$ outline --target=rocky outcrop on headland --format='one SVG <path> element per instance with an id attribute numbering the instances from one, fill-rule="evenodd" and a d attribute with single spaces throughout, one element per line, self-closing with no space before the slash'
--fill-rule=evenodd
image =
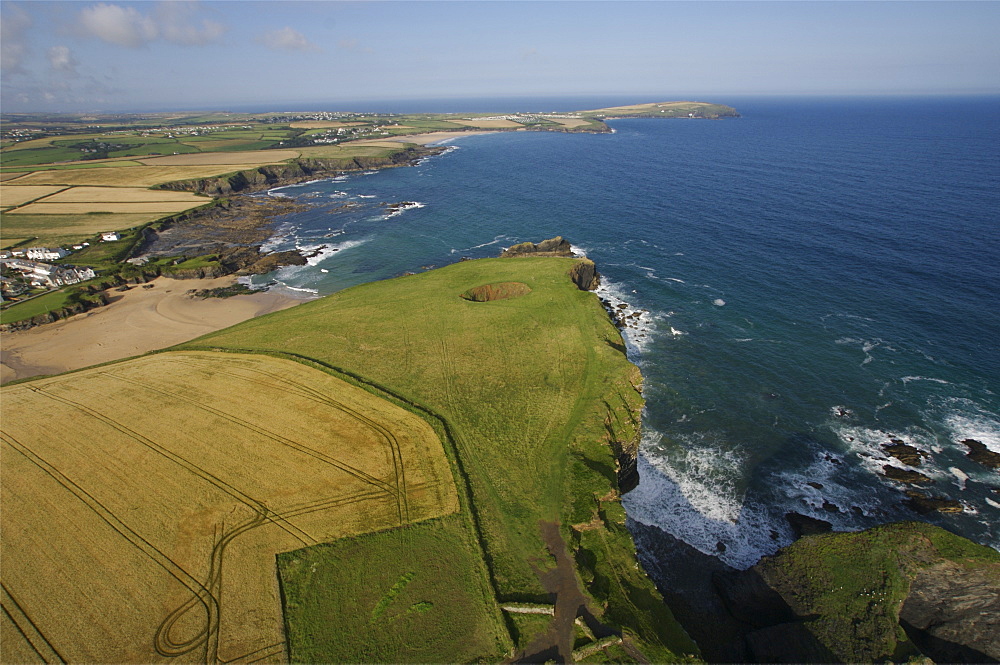
<path id="1" fill-rule="evenodd" d="M 600 274 L 597 272 L 595 263 L 589 259 L 581 259 L 570 270 L 570 277 L 580 290 L 595 291 L 600 286 Z"/>
<path id="2" fill-rule="evenodd" d="M 512 258 L 524 256 L 548 256 L 571 257 L 575 256 L 572 250 L 571 244 L 560 235 L 550 239 L 544 240 L 539 243 L 527 242 L 516 244 L 504 250 L 499 257 L 503 258 Z"/>
<path id="3" fill-rule="evenodd" d="M 912 522 L 885 525 L 857 533 L 834 533 L 805 537 L 745 571 L 715 574 L 715 586 L 731 616 L 745 625 L 746 658 L 755 662 L 863 662 L 902 661 L 923 655 L 937 662 L 996 662 L 1000 654 L 1000 554 L 934 526 Z"/>

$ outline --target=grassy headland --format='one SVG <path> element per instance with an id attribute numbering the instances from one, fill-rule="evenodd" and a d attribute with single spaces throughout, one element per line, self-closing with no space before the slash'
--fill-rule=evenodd
<path id="1" fill-rule="evenodd" d="M 295 308 L 247 322 L 184 346 L 192 348 L 274 353 L 304 359 L 339 372 L 413 409 L 438 426 L 451 454 L 458 485 L 462 488 L 464 527 L 488 566 L 493 602 L 552 602 L 543 577 L 558 558 L 543 536 L 543 525 L 555 523 L 576 564 L 567 575 L 582 582 L 592 614 L 611 631 L 623 635 L 651 660 L 672 660 L 697 649 L 672 618 L 650 581 L 638 568 L 617 492 L 616 450 L 636 447 L 642 402 L 639 371 L 624 358 L 620 335 L 594 295 L 575 288 L 568 275 L 576 260 L 547 257 L 469 261 L 421 274 L 355 287 Z M 475 302 L 461 296 L 474 288 L 500 282 L 519 282 L 531 290 L 504 299 Z M 313 643 L 293 647 L 318 657 Z M 366 559 L 359 555 L 354 565 L 364 568 Z M 374 630 L 369 640 L 381 639 Z"/>

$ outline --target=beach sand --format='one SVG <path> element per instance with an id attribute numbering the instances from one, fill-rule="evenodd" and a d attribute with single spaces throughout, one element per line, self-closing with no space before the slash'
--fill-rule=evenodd
<path id="1" fill-rule="evenodd" d="M 278 293 L 264 292 L 221 298 L 196 298 L 188 294 L 191 290 L 223 287 L 235 283 L 235 276 L 212 279 L 178 280 L 161 277 L 151 282 L 152 289 L 140 285 L 123 292 L 109 291 L 110 304 L 64 320 L 23 331 L 3 334 L 0 344 L 0 383 L 45 374 L 53 374 L 129 357 L 178 344 L 257 316 L 290 307 L 305 301 Z"/>

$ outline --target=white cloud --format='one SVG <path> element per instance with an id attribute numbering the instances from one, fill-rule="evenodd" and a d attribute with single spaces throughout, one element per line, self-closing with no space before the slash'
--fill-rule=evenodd
<path id="1" fill-rule="evenodd" d="M 290 27 L 286 27 L 265 33 L 257 40 L 266 47 L 275 50 L 283 50 L 309 52 L 320 52 L 322 49 L 308 40 L 304 35 Z"/>
<path id="2" fill-rule="evenodd" d="M 177 1 L 159 3 L 154 13 L 162 36 L 165 40 L 182 45 L 203 45 L 219 41 L 227 29 L 223 24 L 207 19 L 201 19 L 200 24 L 196 23 L 194 15 L 197 11 L 197 3 Z"/>
<path id="3" fill-rule="evenodd" d="M 85 33 L 109 43 L 130 48 L 138 48 L 157 38 L 158 30 L 154 21 L 133 8 L 110 4 L 101 3 L 83 9 L 80 13 L 80 24 Z"/>
<path id="4" fill-rule="evenodd" d="M 374 49 L 363 45 L 356 39 L 342 39 L 337 43 L 337 47 L 342 50 L 357 52 L 365 54 L 370 54 L 374 53 Z"/>
<path id="5" fill-rule="evenodd" d="M 80 25 L 84 33 L 112 44 L 130 48 L 138 48 L 158 39 L 182 45 L 203 45 L 219 41 L 227 29 L 223 24 L 207 19 L 196 21 L 197 3 L 172 1 L 157 3 L 151 15 L 144 14 L 133 7 L 125 7 L 114 4 L 101 3 L 84 8 L 80 13 Z"/>
<path id="6" fill-rule="evenodd" d="M 65 46 L 53 46 L 48 51 L 48 56 L 49 62 L 53 70 L 60 73 L 75 75 L 77 63 L 73 57 L 69 48 Z"/>
<path id="7" fill-rule="evenodd" d="M 32 20 L 24 10 L 15 5 L 6 4 L 0 18 L 0 67 L 5 72 L 10 74 L 23 72 L 22 63 L 23 58 L 27 51 L 27 47 L 24 41 L 24 32 L 31 26 Z"/>

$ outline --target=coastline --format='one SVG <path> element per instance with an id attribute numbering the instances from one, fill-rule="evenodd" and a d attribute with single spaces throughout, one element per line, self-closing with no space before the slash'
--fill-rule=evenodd
<path id="1" fill-rule="evenodd" d="M 46 374 L 55 374 L 134 356 L 175 345 L 261 315 L 291 307 L 305 301 L 281 293 L 268 291 L 221 298 L 195 298 L 190 291 L 232 286 L 237 278 L 232 275 L 219 278 L 178 280 L 160 276 L 147 285 L 137 285 L 124 292 L 111 291 L 109 304 L 60 321 L 18 332 L 4 333 L 0 362 L 0 383 Z"/>
<path id="2" fill-rule="evenodd" d="M 418 134 L 393 136 L 380 139 L 365 139 L 345 144 L 367 145 L 391 142 L 398 143 L 412 143 L 424 146 L 428 146 L 438 144 L 448 140 L 464 137 L 499 133 L 499 130 L 472 130 L 468 131 L 441 131 Z"/>

